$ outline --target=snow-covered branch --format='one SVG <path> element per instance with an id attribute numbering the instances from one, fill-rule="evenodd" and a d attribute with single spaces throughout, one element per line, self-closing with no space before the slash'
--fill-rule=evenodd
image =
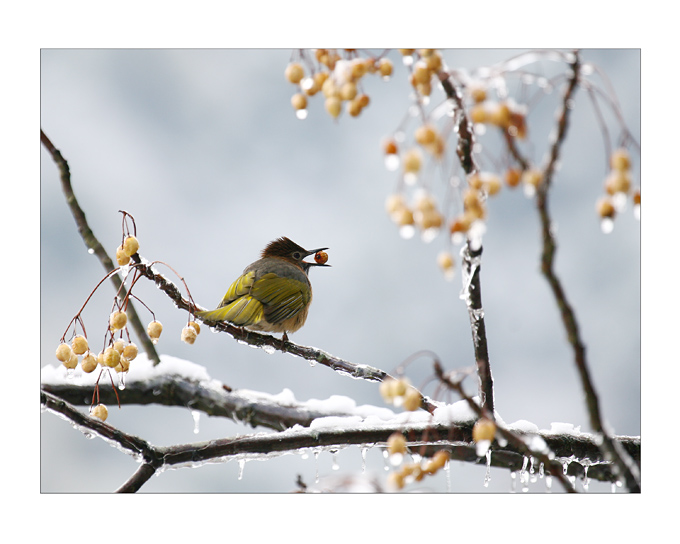
<path id="1" fill-rule="evenodd" d="M 396 413 L 387 408 L 368 405 L 357 406 L 351 398 L 336 396 L 323 400 L 296 401 L 292 392 L 285 390 L 277 396 L 250 391 L 227 391 L 221 383 L 210 378 L 203 366 L 163 355 L 161 364 L 155 366 L 143 357 L 136 361 L 121 398 L 124 403 L 147 403 L 176 404 L 195 410 L 210 410 L 211 415 L 221 415 L 282 431 L 166 447 L 156 447 L 142 439 L 122 432 L 78 410 L 58 394 L 82 404 L 91 395 L 95 377 L 83 373 L 68 375 L 63 367 L 43 367 L 41 401 L 45 408 L 70 421 L 83 432 L 99 436 L 142 462 L 141 466 L 120 491 L 137 491 L 148 478 L 159 470 L 241 458 L 263 458 L 310 449 L 338 449 L 352 445 L 384 448 L 390 435 L 396 432 L 404 433 L 411 454 L 428 457 L 442 448 L 449 452 L 451 459 L 520 471 L 530 462 L 540 466 L 541 474 L 554 477 L 569 491 L 575 477 L 616 482 L 610 463 L 604 460 L 594 435 L 583 433 L 567 424 L 553 424 L 552 429 L 540 431 L 534 424 L 522 421 L 507 425 L 496 415 L 501 435 L 512 439 L 499 441 L 487 455 L 481 455 L 472 438 L 472 427 L 481 409 L 472 398 L 450 404 L 438 404 L 432 414 L 424 411 Z M 617 444 L 639 462 L 641 441 L 637 438 L 616 437 Z M 100 395 L 107 394 L 104 388 L 100 388 Z M 545 463 L 539 460 L 548 454 Z M 178 391 L 172 394 L 162 389 Z"/>

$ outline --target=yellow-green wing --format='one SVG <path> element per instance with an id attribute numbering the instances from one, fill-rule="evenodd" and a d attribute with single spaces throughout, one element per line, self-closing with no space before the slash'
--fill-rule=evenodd
<path id="1" fill-rule="evenodd" d="M 227 321 L 238 326 L 247 326 L 256 324 L 263 318 L 264 312 L 263 305 L 257 300 L 251 296 L 247 295 L 241 297 L 227 305 L 216 309 L 212 311 L 198 312 L 198 315 L 210 321 Z"/>
<path id="2" fill-rule="evenodd" d="M 264 305 L 264 314 L 269 323 L 280 323 L 295 315 L 311 301 L 311 290 L 308 284 L 291 278 L 281 277 L 273 273 L 265 274 L 253 284 L 250 295 Z"/>
<path id="3" fill-rule="evenodd" d="M 263 308 L 261 303 L 249 295 L 250 290 L 254 283 L 255 272 L 251 271 L 241 276 L 232 283 L 216 310 L 197 312 L 197 315 L 211 321 L 228 321 L 240 326 L 252 325 L 260 321 L 263 316 Z"/>

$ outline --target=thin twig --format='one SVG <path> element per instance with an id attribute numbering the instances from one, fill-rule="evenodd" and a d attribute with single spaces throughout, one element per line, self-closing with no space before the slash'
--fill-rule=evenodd
<path id="1" fill-rule="evenodd" d="M 108 274 L 112 272 L 115 268 L 112 261 L 101 244 L 95 236 L 88 224 L 85 215 L 76 198 L 71 183 L 70 170 L 67 162 L 41 129 L 41 142 L 53 159 L 59 170 L 62 188 L 67 203 L 76 223 L 78 230 L 85 244 L 99 259 Z M 150 360 L 158 364 L 160 359 L 153 344 L 149 338 L 134 307 L 130 304 L 128 312 L 128 318 Z M 121 279 L 117 274 L 112 274 L 111 279 L 117 292 L 124 298 L 127 292 Z"/>
<path id="2" fill-rule="evenodd" d="M 543 171 L 543 179 L 537 190 L 536 203 L 540 218 L 543 243 L 541 262 L 541 270 L 551 288 L 561 314 L 568 338 L 574 352 L 574 358 L 583 388 L 591 426 L 593 430 L 602 436 L 602 446 L 605 453 L 612 459 L 631 492 L 640 492 L 639 470 L 624 452 L 618 451 L 603 424 L 598 397 L 591 379 L 586 357 L 584 344 L 581 338 L 575 314 L 568 301 L 562 285 L 553 268 L 556 243 L 552 233 L 550 215 L 548 209 L 548 195 L 561 147 L 566 135 L 573 97 L 578 87 L 580 68 L 580 56 L 575 52 L 571 65 L 572 73 L 562 101 L 562 109 L 559 115 L 557 136 L 550 150 L 548 162 Z"/>

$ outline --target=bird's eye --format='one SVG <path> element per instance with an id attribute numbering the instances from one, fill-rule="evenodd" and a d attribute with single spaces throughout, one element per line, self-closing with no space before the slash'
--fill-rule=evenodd
<path id="1" fill-rule="evenodd" d="M 298 252 L 294 252 L 293 255 L 292 255 L 295 260 L 297 260 L 301 259 L 301 254 Z"/>

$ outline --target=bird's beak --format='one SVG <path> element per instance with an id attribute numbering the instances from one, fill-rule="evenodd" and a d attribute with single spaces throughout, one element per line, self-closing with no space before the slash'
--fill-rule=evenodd
<path id="1" fill-rule="evenodd" d="M 312 250 L 307 251 L 305 257 L 316 254 L 317 252 L 322 251 L 329 249 L 330 248 L 325 247 L 324 248 L 320 248 Z M 309 266 L 321 266 L 330 267 L 331 265 L 326 264 L 322 264 L 314 262 L 306 262 L 305 260 L 305 264 Z"/>

